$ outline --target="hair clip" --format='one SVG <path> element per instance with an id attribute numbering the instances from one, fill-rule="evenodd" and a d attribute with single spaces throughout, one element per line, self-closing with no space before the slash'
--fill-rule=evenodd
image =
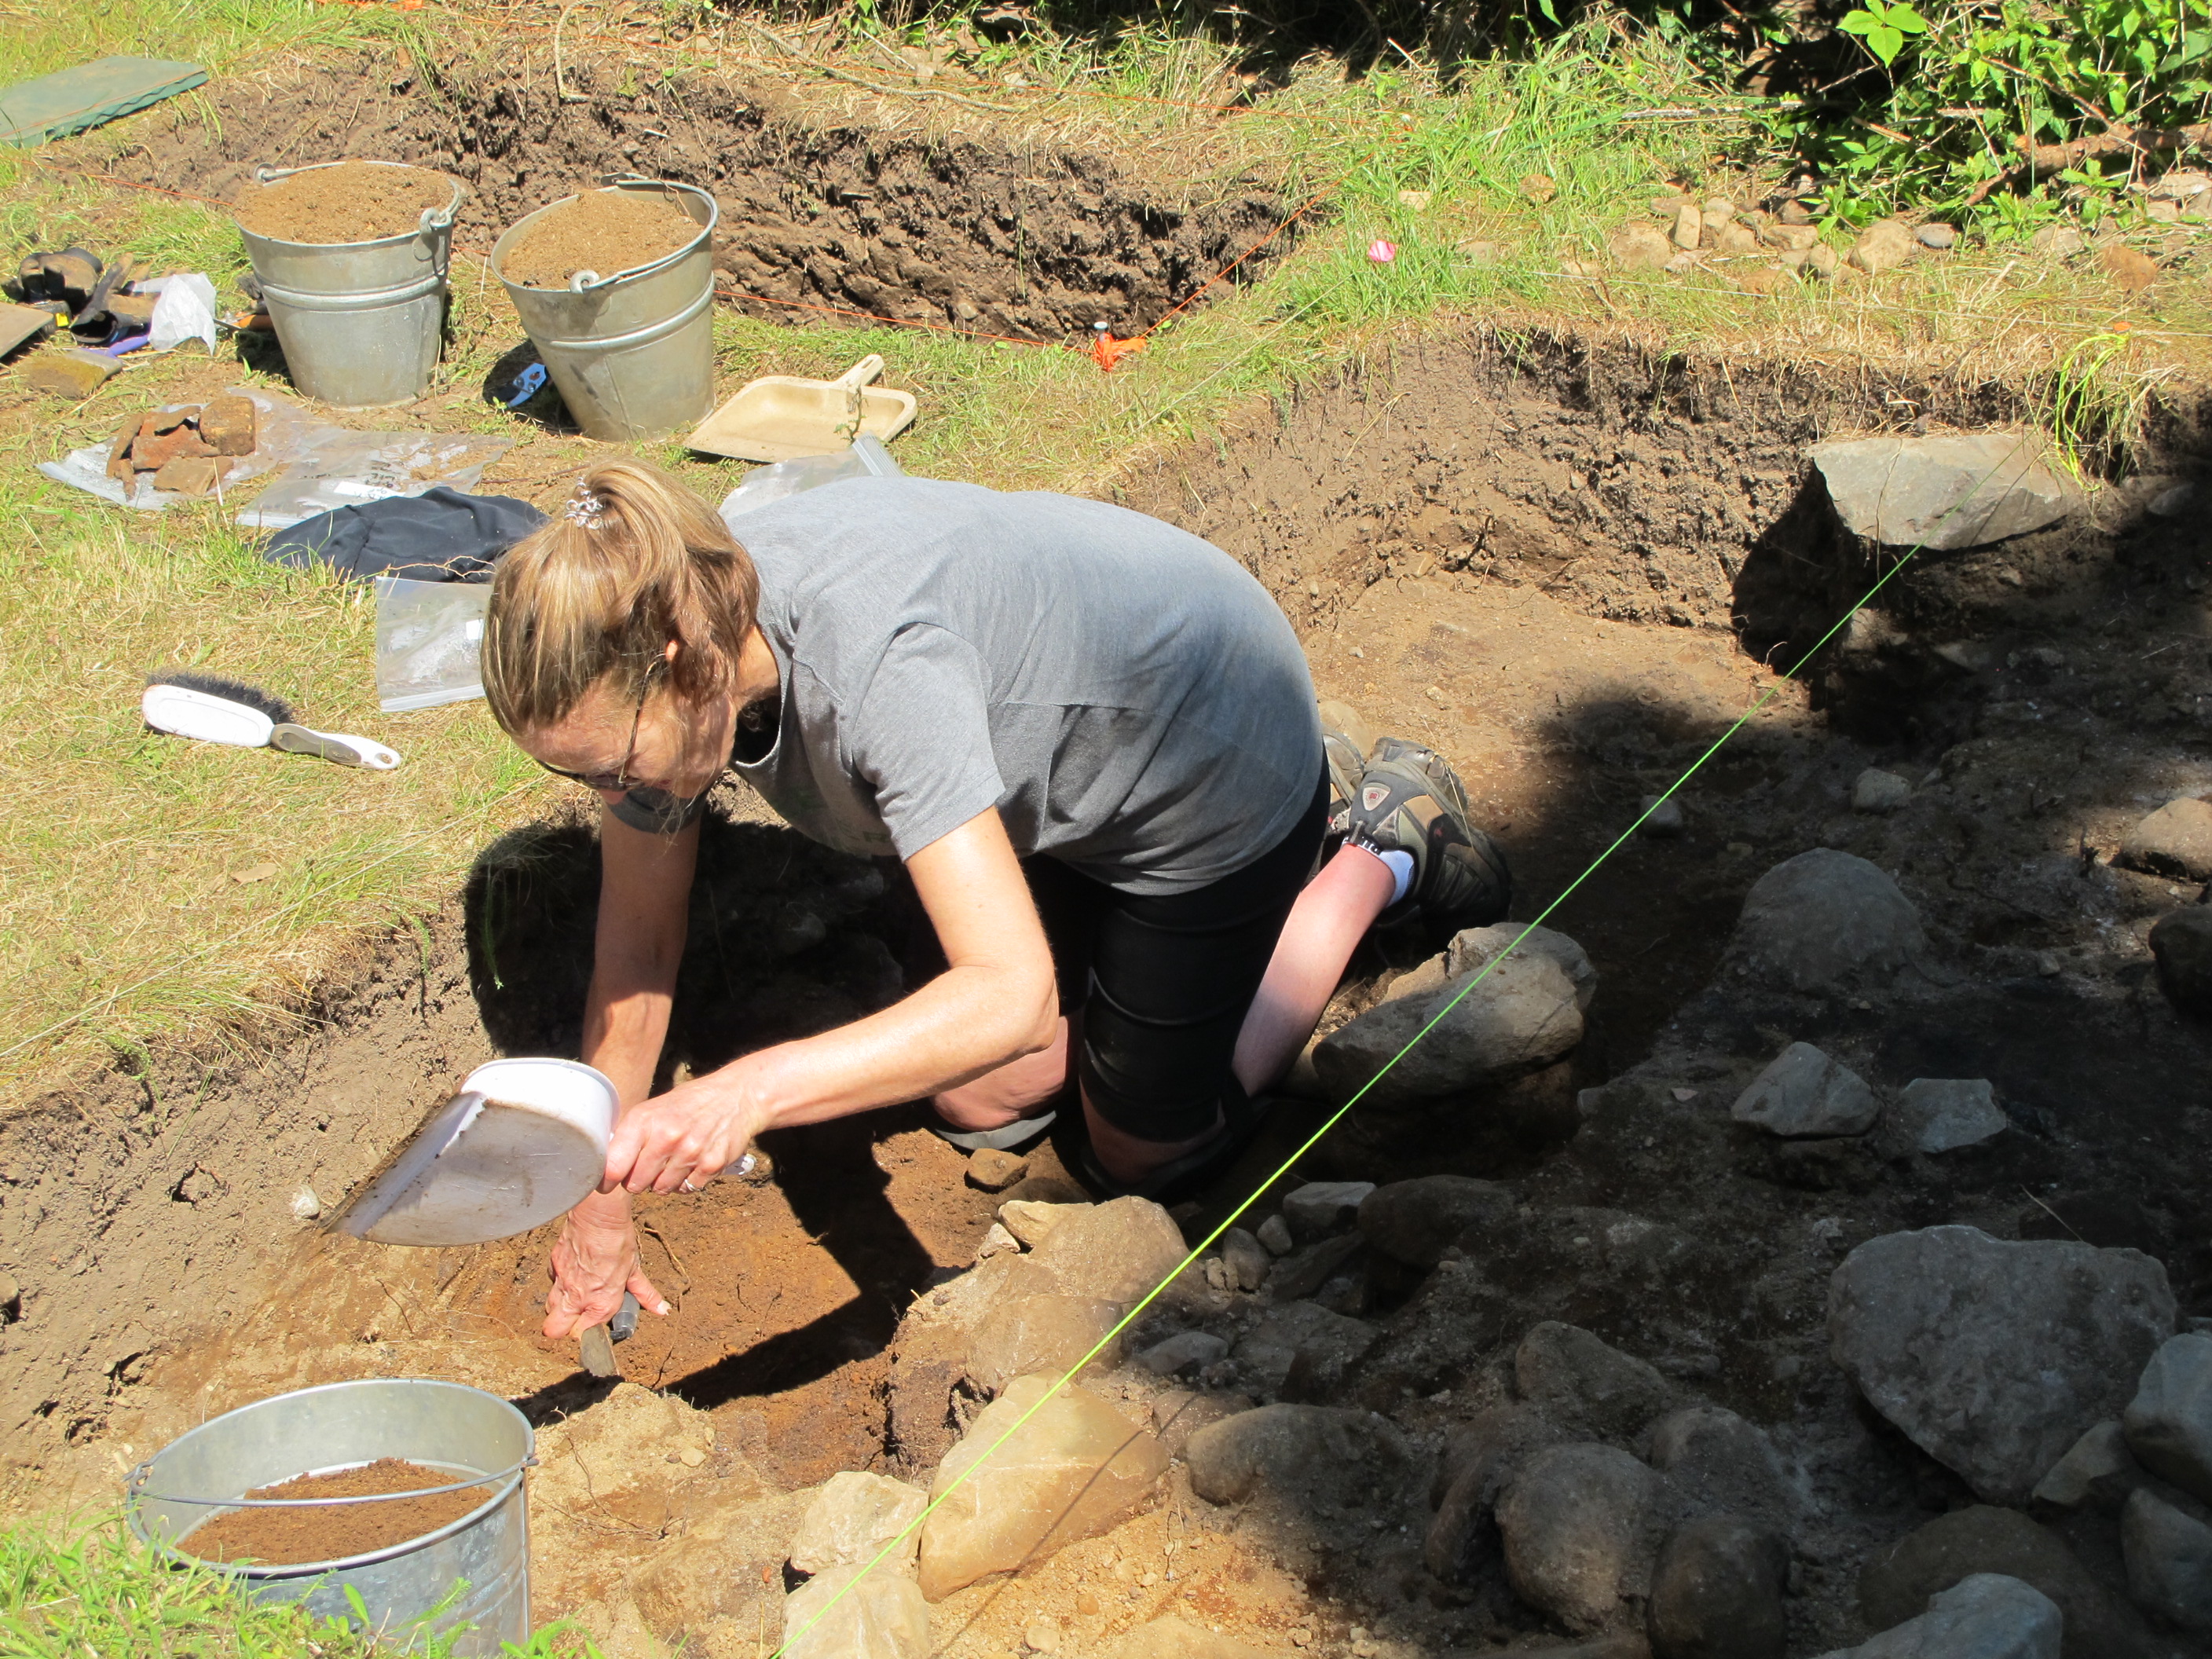
<path id="1" fill-rule="evenodd" d="M 580 490 L 566 503 L 563 516 L 569 521 L 587 531 L 596 529 L 605 512 L 605 503 L 603 498 L 587 490 Z"/>

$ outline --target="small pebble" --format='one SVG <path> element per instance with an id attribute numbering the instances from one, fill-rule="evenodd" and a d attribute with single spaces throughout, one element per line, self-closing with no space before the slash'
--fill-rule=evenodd
<path id="1" fill-rule="evenodd" d="M 678 1453 L 678 1461 L 688 1468 L 698 1468 L 708 1460 L 706 1453 L 696 1446 L 685 1445 Z"/>
<path id="2" fill-rule="evenodd" d="M 1685 820 L 1680 800 L 1671 797 L 1662 799 L 1654 794 L 1643 797 L 1641 807 L 1644 814 L 1639 824 L 1640 833 L 1655 839 L 1678 838 L 1684 832 Z"/>
<path id="3" fill-rule="evenodd" d="M 1102 1604 L 1096 1594 L 1086 1589 L 1077 1593 L 1074 1603 L 1077 1613 L 1082 1617 L 1097 1617 L 1102 1611 Z"/>
<path id="4" fill-rule="evenodd" d="M 1431 205 L 1433 198 L 1431 191 L 1408 189 L 1397 191 L 1397 199 L 1400 204 L 1415 212 L 1425 211 Z"/>
<path id="5" fill-rule="evenodd" d="M 1058 1623 L 1047 1618 L 1039 1618 L 1031 1621 L 1024 1631 L 1024 1640 L 1030 1650 L 1048 1654 L 1057 1653 L 1060 1649 L 1061 1635 Z"/>
<path id="6" fill-rule="evenodd" d="M 1911 799 L 1911 784 L 1902 776 L 1880 769 L 1869 768 L 1862 771 L 1854 781 L 1851 800 L 1852 811 L 1862 813 L 1885 814 L 1899 810 Z"/>
<path id="7" fill-rule="evenodd" d="M 1255 1229 L 1255 1235 L 1261 1243 L 1273 1255 L 1278 1256 L 1287 1255 L 1294 1247 L 1294 1241 L 1286 1223 L 1279 1214 L 1270 1216 Z"/>
<path id="8" fill-rule="evenodd" d="M 296 1218 L 303 1221 L 314 1219 L 321 1214 L 323 1206 L 321 1201 L 311 1187 L 303 1184 L 293 1194 L 289 1205 L 290 1213 Z"/>
<path id="9" fill-rule="evenodd" d="M 1958 231 L 1954 226 L 1939 222 L 1930 222 L 1918 225 L 1914 233 L 1916 240 L 1923 246 L 1936 251 L 1952 248 L 1958 241 Z"/>

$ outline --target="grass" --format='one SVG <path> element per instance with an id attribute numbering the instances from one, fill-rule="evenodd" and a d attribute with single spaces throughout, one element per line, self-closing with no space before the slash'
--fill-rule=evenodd
<path id="1" fill-rule="evenodd" d="M 102 9 L 0 9 L 0 82 L 112 50 L 198 57 L 219 77 L 251 78 L 331 52 L 401 54 L 438 69 L 437 96 L 493 74 L 551 93 L 551 27 L 565 9 L 569 66 L 588 51 L 640 77 L 684 68 L 777 76 L 804 110 L 930 134 L 991 128 L 1024 145 L 1106 149 L 1141 175 L 1212 191 L 1257 169 L 1306 212 L 1290 256 L 1258 283 L 1218 287 L 1109 376 L 1082 355 L 908 328 L 771 323 L 725 310 L 716 325 L 722 386 L 767 372 L 833 374 L 872 349 L 926 411 L 896 452 L 908 471 L 1018 488 L 1101 489 L 1142 451 L 1213 431 L 1235 410 L 1334 371 L 1402 331 L 1504 318 L 1528 328 L 1628 330 L 1667 347 L 1955 379 L 2000 378 L 2029 390 L 2071 453 L 2089 455 L 2126 431 L 2160 377 L 2201 370 L 2212 321 L 2203 283 L 2169 282 L 2130 304 L 2095 272 L 2027 259 L 2002 241 L 1875 279 L 1755 295 L 1727 263 L 1683 276 L 1605 268 L 1605 239 L 1666 188 L 1752 195 L 1776 166 L 1741 100 L 1712 100 L 1682 55 L 1589 22 L 1518 63 L 1482 65 L 1450 81 L 1409 59 L 1349 79 L 1330 63 L 1306 61 L 1255 112 L 1228 119 L 1212 106 L 1240 89 L 1227 48 L 1156 28 L 1098 43 L 1038 36 L 994 53 L 960 97 L 1018 112 L 985 122 L 964 105 L 823 77 L 825 64 L 890 87 L 896 40 L 848 9 L 808 27 L 777 22 L 771 46 L 721 12 L 612 3 L 416 11 L 284 0 L 119 0 Z M 0 836 L 0 945 L 18 968 L 0 989 L 0 1100 L 165 1034 L 200 1036 L 293 1006 L 355 932 L 422 917 L 453 893 L 477 848 L 569 797 L 503 742 L 477 702 L 386 717 L 374 701 L 372 608 L 358 591 L 266 568 L 212 507 L 129 514 L 37 477 L 31 464 L 107 438 L 125 411 L 246 383 L 289 388 L 236 361 L 227 340 L 217 362 L 188 351 L 131 368 L 79 409 L 64 409 L 0 379 L 0 774 L 28 804 Z M 0 154 L 0 230 L 12 248 L 79 241 L 232 282 L 245 265 L 228 216 L 207 204 L 114 187 L 46 164 L 89 167 L 134 141 L 129 123 L 46 151 Z M 550 501 L 601 446 L 538 432 L 483 402 L 476 387 L 521 331 L 477 251 L 457 254 L 452 347 L 428 399 L 400 415 L 343 417 L 350 423 L 507 432 L 520 440 L 483 487 Z M 393 775 L 353 772 L 302 757 L 194 746 L 144 733 L 135 707 L 143 672 L 185 663 L 246 678 L 293 699 L 308 724 L 376 735 L 408 757 Z M 646 450 L 716 498 L 744 471 L 662 444 Z M 1396 245 L 1389 264 L 1367 257 L 1377 236 Z"/>
<path id="2" fill-rule="evenodd" d="M 317 1617 L 292 1604 L 252 1601 L 224 1574 L 166 1560 L 112 1516 L 85 1522 L 48 1521 L 0 1530 L 0 1656 L 9 1659 L 364 1659 L 393 1650 L 349 1620 Z M 501 1652 L 515 1659 L 599 1659 L 599 1650 L 564 1625 L 538 1632 L 525 1645 L 504 1644 Z M 449 1641 L 434 1638 L 410 1650 L 435 1659 L 449 1652 Z"/>

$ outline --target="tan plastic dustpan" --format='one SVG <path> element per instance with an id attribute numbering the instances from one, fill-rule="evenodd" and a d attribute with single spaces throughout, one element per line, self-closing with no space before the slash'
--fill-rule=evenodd
<path id="1" fill-rule="evenodd" d="M 833 382 L 789 376 L 766 376 L 750 382 L 697 428 L 688 441 L 691 449 L 758 462 L 776 462 L 844 451 L 857 434 L 888 441 L 913 422 L 918 405 L 912 393 L 870 386 L 884 367 L 881 356 L 871 354 Z"/>

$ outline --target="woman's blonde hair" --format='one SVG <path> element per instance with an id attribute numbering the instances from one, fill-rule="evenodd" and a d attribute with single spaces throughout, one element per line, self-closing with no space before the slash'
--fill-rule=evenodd
<path id="1" fill-rule="evenodd" d="M 494 717 L 509 734 L 550 727 L 566 719 L 592 687 L 607 681 L 615 701 L 641 700 L 655 672 L 665 668 L 668 689 L 685 702 L 702 702 L 731 685 L 758 611 L 758 581 L 752 562 L 716 513 L 674 477 L 645 463 L 618 459 L 586 471 L 560 512 L 498 560 L 480 652 L 483 684 Z M 672 641 L 679 647 L 672 663 L 665 649 Z"/>

